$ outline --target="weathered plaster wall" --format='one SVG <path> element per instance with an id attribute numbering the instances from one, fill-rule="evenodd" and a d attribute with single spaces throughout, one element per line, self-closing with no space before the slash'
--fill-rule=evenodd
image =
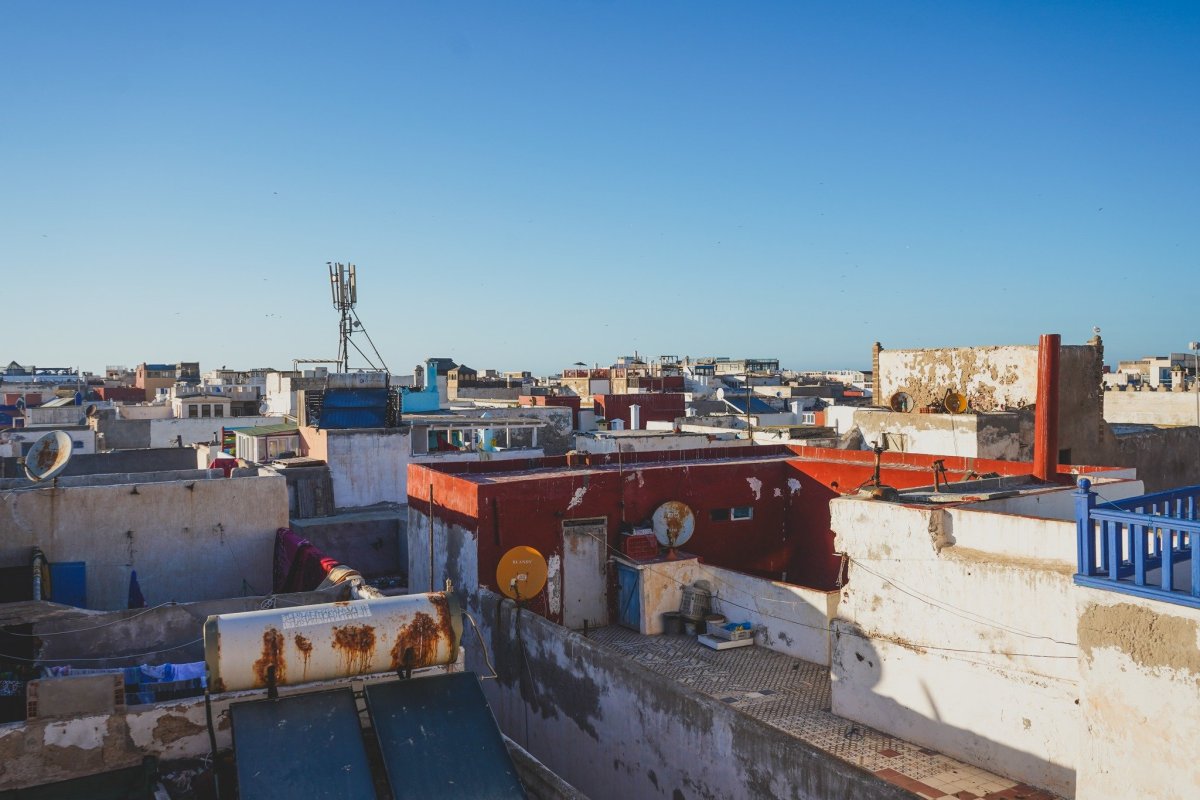
<path id="1" fill-rule="evenodd" d="M 1112 423 L 1195 426 L 1200 424 L 1196 392 L 1138 391 L 1130 389 L 1125 391 L 1111 390 L 1103 393 L 1103 414 L 1106 421 Z"/>
<path id="2" fill-rule="evenodd" d="M 565 780 L 594 800 L 637 798 L 670 798 L 674 800 L 747 797 L 888 800 L 912 797 L 905 790 L 811 748 L 805 743 L 720 702 L 639 667 L 618 654 L 525 611 L 518 620 L 512 602 L 499 603 L 496 595 L 485 593 L 471 604 L 499 678 L 482 682 L 493 711 L 503 730 Z M 467 650 L 467 667 L 487 676 L 489 670 L 473 647 Z"/>
<path id="3" fill-rule="evenodd" d="M 475 592 L 480 584 L 477 538 L 476 533 L 468 528 L 435 516 L 432 533 L 434 551 L 430 553 L 430 528 L 428 515 L 422 510 L 410 507 L 408 521 L 407 567 L 409 592 L 443 591 L 446 579 L 452 581 L 455 589 L 467 595 Z M 430 577 L 431 564 L 433 570 L 431 582 Z"/>
<path id="4" fill-rule="evenodd" d="M 0 726 L 0 791 L 58 781 L 138 765 L 146 754 L 157 754 L 163 759 L 203 757 L 210 750 L 204 702 L 190 701 L 150 706 L 141 706 L 124 713 L 66 719 L 42 719 Z M 228 714 L 230 698 L 214 699 L 213 706 L 219 746 L 229 747 L 231 743 Z"/>
<path id="5" fill-rule="evenodd" d="M 382 509 L 306 519 L 292 519 L 291 526 L 297 533 L 312 542 L 317 548 L 335 558 L 341 563 L 354 568 L 366 578 L 405 575 L 408 566 L 407 509 Z"/>
<path id="6" fill-rule="evenodd" d="M 50 562 L 86 561 L 88 606 L 101 610 L 126 607 L 131 569 L 137 571 L 141 590 L 150 605 L 172 600 L 187 601 L 266 593 L 270 589 L 275 529 L 287 525 L 287 492 L 283 477 L 246 477 L 32 489 L 0 494 L 0 566 L 27 565 L 31 548 L 41 547 Z"/>
<path id="7" fill-rule="evenodd" d="M 844 590 L 833 632 L 833 712 L 1001 774 L 1071 796 L 1075 786 L 1079 721 L 1073 584 L 1075 523 L 1033 519 L 842 498 L 831 504 L 838 549 L 849 555 L 849 584 Z M 1006 527 L 1029 526 L 1028 535 L 1008 535 Z M 987 552 L 965 546 L 987 541 Z M 1032 540 L 1045 540 L 1031 553 L 1027 547 Z"/>
<path id="8" fill-rule="evenodd" d="M 1200 718 L 1197 714 L 1197 689 L 1200 684 L 1200 610 L 1103 590 L 1076 587 L 1082 716 L 1081 759 L 1077 796 L 1124 800 L 1172 800 L 1195 797 L 1200 786 L 1200 762 L 1196 759 L 1193 733 L 1200 734 Z"/>
<path id="9" fill-rule="evenodd" d="M 321 431 L 317 432 L 325 443 L 325 453 L 322 457 L 328 462 L 332 480 L 335 505 L 339 508 L 354 508 L 373 505 L 381 502 L 404 503 L 407 495 L 407 466 L 412 461 L 410 427 L 385 429 Z"/>
<path id="10" fill-rule="evenodd" d="M 89 425 L 99 434 L 103 436 L 103 447 L 110 450 L 141 449 L 151 448 L 151 419 L 120 419 L 105 417 L 101 417 L 89 421 Z"/>
<path id="11" fill-rule="evenodd" d="M 1182 486 L 1200 484 L 1200 427 L 1175 427 L 1171 428 L 1151 428 L 1118 436 L 1109 435 L 1105 440 L 1104 463 L 1136 468 L 1138 478 L 1144 481 L 1147 491 L 1161 491 Z"/>
<path id="12" fill-rule="evenodd" d="M 203 697 L 183 701 L 139 706 L 112 714 L 64 719 L 40 719 L 0 725 L 0 791 L 36 786 L 138 765 L 146 755 L 154 755 L 161 761 L 206 757 L 211 750 Z M 265 691 L 249 691 L 212 695 L 213 725 L 219 751 L 232 748 L 232 728 L 229 710 L 231 703 L 265 698 Z M 280 697 L 307 691 L 350 687 L 349 680 L 304 685 L 299 691 L 289 686 L 280 688 Z M 412 678 L 444 673 L 444 667 L 415 671 Z M 395 676 L 378 676 L 390 681 Z"/>
<path id="13" fill-rule="evenodd" d="M 840 434 L 858 427 L 865 443 L 886 441 L 888 448 L 896 451 L 1013 461 L 1029 461 L 1032 457 L 1032 418 L 1027 425 L 1023 415 L 1017 413 L 917 414 L 847 406 L 833 406 L 826 409 L 826 425 L 835 427 Z"/>
<path id="14" fill-rule="evenodd" d="M 516 461 L 543 457 L 544 451 L 540 449 L 489 452 L 475 451 L 447 452 L 412 455 L 411 427 L 353 430 L 324 430 L 303 426 L 300 430 L 304 455 L 326 461 L 329 467 L 336 507 L 344 509 L 359 508 L 382 503 L 405 504 L 408 496 L 408 466 L 413 463 L 430 463 Z"/>

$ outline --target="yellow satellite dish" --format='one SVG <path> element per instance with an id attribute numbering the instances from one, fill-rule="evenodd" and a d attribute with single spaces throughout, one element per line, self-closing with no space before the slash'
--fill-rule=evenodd
<path id="1" fill-rule="evenodd" d="M 962 394 L 948 389 L 943 400 L 943 407 L 948 413 L 955 414 L 963 413 L 967 410 L 968 406 L 967 398 Z"/>
<path id="2" fill-rule="evenodd" d="M 502 556 L 497 565 L 496 572 L 497 586 L 502 593 L 511 599 L 528 600 L 540 593 L 545 586 L 548 572 L 546 559 L 535 549 L 527 546 L 518 546 L 511 549 Z"/>

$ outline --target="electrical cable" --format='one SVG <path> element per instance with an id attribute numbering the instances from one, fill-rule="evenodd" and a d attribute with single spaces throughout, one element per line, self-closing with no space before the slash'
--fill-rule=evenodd
<path id="1" fill-rule="evenodd" d="M 94 662 L 109 661 L 139 658 L 146 656 L 169 652 L 203 642 L 203 636 L 191 641 L 156 650 L 140 653 L 115 655 L 104 657 L 49 658 L 40 658 L 32 659 L 9 655 L 0 653 L 0 660 L 8 660 L 29 663 L 64 662 Z"/>
<path id="2" fill-rule="evenodd" d="M 860 566 L 863 570 L 889 584 L 903 593 L 934 607 L 938 608 L 968 621 L 994 628 L 1027 638 L 1048 640 L 1058 644 L 1077 647 L 1078 643 L 1058 640 L 1046 635 L 1030 633 L 968 611 L 937 600 L 872 570 L 851 556 L 850 561 Z"/>
<path id="3" fill-rule="evenodd" d="M 144 609 L 135 614 L 108 622 L 99 624 L 94 626 L 56 631 L 48 631 L 40 633 L 24 633 L 12 631 L 3 631 L 7 635 L 23 637 L 38 638 L 91 631 L 130 621 L 161 608 L 179 605 L 176 601 L 170 601 Z"/>
<path id="4" fill-rule="evenodd" d="M 498 675 L 489 657 L 486 646 L 479 628 L 472 615 L 464 610 L 463 614 L 470 622 L 475 632 L 480 644 L 482 655 L 492 675 L 481 677 L 481 680 L 498 679 Z"/>

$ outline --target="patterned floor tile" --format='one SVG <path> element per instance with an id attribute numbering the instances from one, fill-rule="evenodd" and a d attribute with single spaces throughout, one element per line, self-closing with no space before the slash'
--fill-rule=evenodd
<path id="1" fill-rule="evenodd" d="M 924 798 L 1027 798 L 1031 800 L 1059 800 L 1055 795 L 1029 787 L 957 761 L 931 749 L 924 748 L 830 713 L 831 691 L 828 668 L 759 647 L 715 651 L 701 645 L 691 636 L 644 636 L 616 625 L 590 631 L 590 638 L 622 654 L 635 663 L 725 703 L 845 761 L 863 768 Z"/>

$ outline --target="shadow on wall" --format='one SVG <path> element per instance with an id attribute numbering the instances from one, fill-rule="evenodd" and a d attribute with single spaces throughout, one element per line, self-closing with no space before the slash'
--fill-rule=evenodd
<path id="1" fill-rule="evenodd" d="M 1046 755 L 1020 750 L 945 721 L 946 708 L 936 700 L 937 687 L 920 678 L 920 689 L 929 705 L 929 713 L 925 714 L 874 690 L 882 679 L 885 661 L 868 637 L 843 623 L 834 625 L 833 634 L 835 641 L 831 655 L 831 678 L 835 687 L 840 682 L 853 685 L 860 691 L 871 693 L 869 700 L 858 700 L 859 706 L 868 706 L 872 717 L 889 720 L 889 734 L 915 744 L 934 748 L 935 744 L 922 742 L 921 731 L 929 729 L 931 721 L 937 727 L 940 738 L 958 743 L 960 755 L 945 754 L 1002 774 L 1025 775 L 1043 775 L 1042 788 L 1068 796 L 1075 796 L 1076 770 L 1072 767 L 1051 763 Z M 1074 735 L 1069 731 L 1058 731 L 1059 736 Z M 1019 783 L 1019 778 L 1009 778 Z"/>

